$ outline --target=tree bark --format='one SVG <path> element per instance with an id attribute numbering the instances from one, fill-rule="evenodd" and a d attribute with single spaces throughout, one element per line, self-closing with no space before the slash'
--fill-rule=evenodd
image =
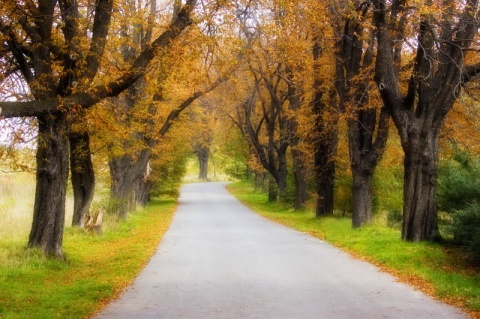
<path id="1" fill-rule="evenodd" d="M 402 232 L 402 239 L 409 241 L 416 241 L 425 240 L 435 241 L 440 239 L 437 221 L 436 194 L 438 167 L 438 149 L 439 135 L 428 132 L 422 132 L 422 134 L 410 136 L 408 143 L 409 147 L 405 148 L 404 171 L 404 206 Z"/>
<path id="2" fill-rule="evenodd" d="M 356 110 L 355 120 L 349 120 L 349 141 L 350 163 L 353 178 L 352 193 L 353 204 L 352 217 L 352 225 L 355 229 L 371 222 L 373 214 L 372 207 L 372 181 L 377 166 L 383 155 L 386 146 L 390 116 L 386 109 L 382 108 L 380 112 L 380 119 L 377 124 L 377 109 Z M 373 136 L 376 130 L 376 137 Z"/>
<path id="3" fill-rule="evenodd" d="M 54 256 L 58 258 L 63 258 L 63 253 L 62 249 L 65 209 L 65 200 L 68 177 L 68 156 L 69 152 L 67 132 L 68 127 L 65 113 L 60 112 L 51 115 L 39 117 L 39 129 L 38 146 L 36 158 L 37 166 L 36 181 L 36 189 L 33 220 L 32 226 L 29 238 L 28 247 L 40 247 L 47 256 Z"/>
<path id="4" fill-rule="evenodd" d="M 70 153 L 70 162 L 71 180 L 73 189 L 74 201 L 74 208 L 72 222 L 72 226 L 76 226 L 82 228 L 85 226 L 85 217 L 88 213 L 94 196 L 95 184 L 95 177 L 89 144 L 89 133 L 69 133 Z"/>
<path id="5" fill-rule="evenodd" d="M 148 150 L 142 150 L 136 160 L 135 160 L 129 155 L 111 159 L 109 164 L 111 179 L 111 196 L 113 203 L 113 209 L 118 218 L 122 220 L 126 219 L 127 213 L 136 210 L 136 202 L 137 204 L 135 189 L 137 181 L 141 178 L 147 164 L 150 158 L 151 152 Z"/>
<path id="6" fill-rule="evenodd" d="M 353 199 L 352 226 L 355 228 L 363 226 L 372 222 L 372 184 L 373 174 L 360 169 L 356 169 L 352 167 L 353 183 L 353 190 L 352 195 Z"/>
<path id="7" fill-rule="evenodd" d="M 150 199 L 150 191 L 152 186 L 152 182 L 150 179 L 151 169 L 150 162 L 148 162 L 146 166 L 142 175 L 137 181 L 135 189 L 135 195 L 136 203 L 142 206 L 142 207 L 146 207 L 147 204 Z"/>
<path id="8" fill-rule="evenodd" d="M 335 133 L 335 139 L 322 143 L 317 143 L 315 151 L 315 160 L 314 167 L 316 183 L 316 192 L 317 196 L 315 213 L 316 217 L 328 215 L 332 215 L 334 210 L 334 183 L 336 167 L 334 159 L 332 157 L 336 149 L 337 142 L 336 138 L 337 138 Z"/>
<path id="9" fill-rule="evenodd" d="M 303 210 L 305 203 L 308 199 L 308 191 L 310 175 L 310 169 L 306 166 L 304 156 L 301 151 L 292 148 L 291 153 L 292 153 L 293 167 L 293 172 L 295 184 L 295 193 L 294 210 Z"/>
<path id="10" fill-rule="evenodd" d="M 143 207 L 146 207 L 148 202 L 150 199 L 150 191 L 152 186 L 152 182 L 141 178 L 142 179 L 138 180 L 135 188 L 135 197 L 136 203 Z"/>

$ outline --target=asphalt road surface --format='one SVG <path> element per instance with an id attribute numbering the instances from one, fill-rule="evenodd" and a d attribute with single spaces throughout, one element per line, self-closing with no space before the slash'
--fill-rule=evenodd
<path id="1" fill-rule="evenodd" d="M 115 301 L 96 317 L 105 319 L 176 318 L 197 318 L 202 319 L 225 318 L 232 319 L 255 318 L 289 319 L 396 318 L 417 319 L 424 318 L 441 319 L 469 318 L 458 309 L 442 304 L 403 284 L 369 264 L 355 259 L 322 241 L 263 219 L 246 208 L 225 190 L 225 183 L 198 183 L 185 185 L 181 190 L 180 204 L 171 226 L 150 262 L 130 287 Z"/>

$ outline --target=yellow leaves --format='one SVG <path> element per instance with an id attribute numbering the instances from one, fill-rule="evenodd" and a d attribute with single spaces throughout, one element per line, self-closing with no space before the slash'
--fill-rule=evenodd
<path id="1" fill-rule="evenodd" d="M 478 94 L 478 90 L 475 88 L 476 84 L 471 84 L 457 101 L 452 111 L 448 114 L 442 131 L 441 140 L 444 149 L 448 149 L 447 145 L 452 142 L 460 145 L 471 154 L 480 155 L 480 141 L 478 137 L 480 133 L 480 110 L 477 99 L 474 97 Z M 468 91 L 472 89 L 472 93 Z"/>
<path id="2" fill-rule="evenodd" d="M 15 145 L 7 147 L 0 144 L 0 171 L 7 172 L 15 172 L 20 171 L 29 172 L 34 171 L 35 163 L 35 159 L 34 148 L 20 147 L 14 144 Z"/>

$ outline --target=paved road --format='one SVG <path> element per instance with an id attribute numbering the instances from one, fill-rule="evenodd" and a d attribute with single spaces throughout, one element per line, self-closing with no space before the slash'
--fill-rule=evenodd
<path id="1" fill-rule="evenodd" d="M 110 319 L 165 318 L 232 319 L 255 318 L 289 319 L 396 318 L 416 319 L 425 318 L 469 318 L 459 310 L 434 301 L 421 293 L 395 281 L 391 276 L 383 273 L 370 264 L 356 260 L 322 241 L 265 220 L 250 211 L 226 192 L 224 183 L 201 183 L 185 185 L 181 191 L 180 205 L 170 228 L 152 259 L 130 288 L 125 291 L 118 300 L 109 305 L 97 318 Z"/>

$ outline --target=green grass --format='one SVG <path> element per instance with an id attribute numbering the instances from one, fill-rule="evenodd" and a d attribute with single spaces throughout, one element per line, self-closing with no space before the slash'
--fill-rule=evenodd
<path id="1" fill-rule="evenodd" d="M 277 203 L 268 203 L 266 195 L 253 192 L 253 186 L 246 182 L 240 182 L 227 186 L 231 193 L 256 212 L 265 217 L 279 223 L 322 239 L 348 252 L 358 258 L 366 260 L 393 274 L 401 281 L 406 282 L 434 297 L 463 308 L 471 314 L 473 318 L 480 318 L 480 274 L 477 269 L 471 268 L 458 251 L 441 245 L 423 242 L 419 243 L 408 243 L 400 240 L 400 231 L 378 225 L 372 225 L 358 229 L 351 229 L 351 219 L 338 217 L 315 218 L 313 212 L 296 212 Z"/>
<path id="2" fill-rule="evenodd" d="M 29 318 L 89 318 L 131 282 L 155 251 L 158 243 L 168 228 L 176 206 L 173 200 L 155 200 L 145 210 L 129 215 L 125 223 L 118 223 L 116 227 L 111 227 L 101 236 L 87 234 L 82 230 L 67 228 L 63 246 L 67 261 L 63 262 L 45 258 L 40 251 L 24 248 L 24 243 L 17 241 L 0 242 L 0 319 Z"/>

